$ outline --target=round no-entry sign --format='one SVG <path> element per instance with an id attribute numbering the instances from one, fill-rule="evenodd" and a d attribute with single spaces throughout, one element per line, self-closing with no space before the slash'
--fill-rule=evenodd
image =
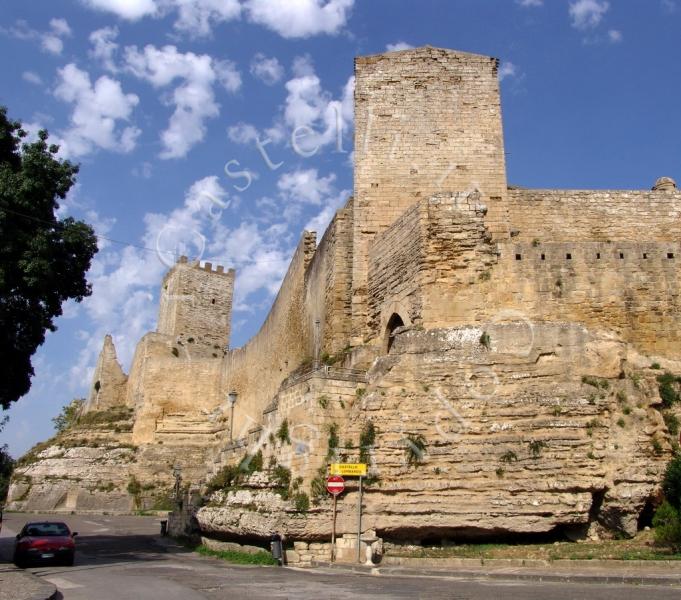
<path id="1" fill-rule="evenodd" d="M 344 491 L 344 481 L 343 477 L 337 475 L 333 475 L 328 477 L 326 487 L 328 492 L 333 495 L 338 495 Z"/>

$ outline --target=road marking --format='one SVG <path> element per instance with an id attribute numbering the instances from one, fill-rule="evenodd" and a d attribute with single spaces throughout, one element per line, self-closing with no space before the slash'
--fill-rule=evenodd
<path id="1" fill-rule="evenodd" d="M 47 581 L 53 584 L 59 589 L 73 589 L 85 587 L 83 585 L 75 583 L 63 578 L 59 577 L 42 577 Z"/>

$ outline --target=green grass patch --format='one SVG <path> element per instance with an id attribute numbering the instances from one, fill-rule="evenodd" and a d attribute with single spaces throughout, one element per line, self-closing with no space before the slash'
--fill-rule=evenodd
<path id="1" fill-rule="evenodd" d="M 264 551 L 253 554 L 239 551 L 231 550 L 218 551 L 210 549 L 204 545 L 199 545 L 195 551 L 202 555 L 221 559 L 234 564 L 253 565 L 278 565 L 277 561 L 268 553 Z"/>

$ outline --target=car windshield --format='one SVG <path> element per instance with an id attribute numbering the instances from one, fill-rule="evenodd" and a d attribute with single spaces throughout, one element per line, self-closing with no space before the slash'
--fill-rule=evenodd
<path id="1" fill-rule="evenodd" d="M 52 536 L 66 536 L 70 535 L 68 527 L 62 523 L 34 523 L 26 526 L 25 529 L 24 534 L 31 537 Z"/>

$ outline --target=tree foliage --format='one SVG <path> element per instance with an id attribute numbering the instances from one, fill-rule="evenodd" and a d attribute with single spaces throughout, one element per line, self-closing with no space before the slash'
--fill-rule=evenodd
<path id="1" fill-rule="evenodd" d="M 81 398 L 72 400 L 69 404 L 63 407 L 60 414 L 52 419 L 57 432 L 61 433 L 78 422 L 82 410 L 85 403 L 84 399 Z"/>
<path id="2" fill-rule="evenodd" d="M 92 291 L 84 276 L 97 249 L 96 239 L 93 229 L 86 223 L 69 218 L 60 219 L 55 214 L 59 206 L 58 200 L 64 198 L 75 182 L 78 166 L 56 157 L 58 146 L 47 144 L 48 132 L 42 129 L 33 143 L 23 143 L 26 136 L 19 122 L 8 120 L 6 108 L 0 107 L 0 355 L 4 358 L 0 365 L 0 405 L 5 408 L 28 392 L 33 371 L 31 357 L 43 342 L 46 330 L 55 331 L 54 318 L 62 315 L 62 304 L 71 298 L 79 302 Z"/>
<path id="3" fill-rule="evenodd" d="M 0 447 L 0 508 L 6 499 L 12 473 L 15 465 L 15 462 L 9 454 L 7 445 Z M 6 417 L 0 421 L 0 432 L 3 429 L 9 417 Z"/>

